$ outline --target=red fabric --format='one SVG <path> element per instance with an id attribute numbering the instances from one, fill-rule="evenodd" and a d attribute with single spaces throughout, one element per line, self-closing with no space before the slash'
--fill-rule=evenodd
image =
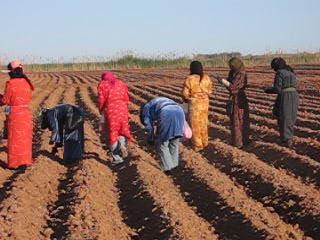
<path id="1" fill-rule="evenodd" d="M 16 168 L 23 165 L 32 165 L 32 119 L 31 112 L 28 106 L 31 101 L 32 91 L 29 84 L 25 79 L 21 78 L 22 79 L 12 79 L 7 82 L 6 87 L 5 93 L 1 100 L 1 105 L 10 105 L 10 113 L 8 119 L 8 168 Z"/>
<path id="2" fill-rule="evenodd" d="M 109 83 L 109 82 L 104 80 L 99 83 L 98 88 L 98 105 L 100 113 L 104 112 L 106 119 L 106 129 L 108 136 L 110 146 L 117 143 L 119 136 L 126 136 L 129 142 L 131 138 L 129 129 L 128 112 L 128 104 L 129 100 L 128 93 L 128 88 L 126 84 L 116 78 L 114 84 Z"/>

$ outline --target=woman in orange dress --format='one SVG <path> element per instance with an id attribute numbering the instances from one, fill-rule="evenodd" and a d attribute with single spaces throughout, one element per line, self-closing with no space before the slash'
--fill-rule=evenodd
<path id="1" fill-rule="evenodd" d="M 10 107 L 10 111 L 8 119 L 8 168 L 14 169 L 23 166 L 27 166 L 32 164 L 32 125 L 31 112 L 28 106 L 31 101 L 33 86 L 29 79 L 24 73 L 23 65 L 19 62 L 10 62 L 8 66 L 10 80 L 6 82 L 6 87 L 4 95 L 0 95 L 0 105 L 7 105 Z"/>
<path id="2" fill-rule="evenodd" d="M 208 123 L 209 97 L 212 92 L 212 83 L 208 75 L 203 74 L 203 68 L 201 62 L 197 61 L 193 61 L 190 65 L 190 74 L 187 78 L 184 84 L 183 93 L 183 99 L 189 103 L 189 118 L 191 122 L 192 131 L 193 133 L 192 137 L 192 141 L 193 147 L 195 151 L 200 151 L 208 146 Z"/>

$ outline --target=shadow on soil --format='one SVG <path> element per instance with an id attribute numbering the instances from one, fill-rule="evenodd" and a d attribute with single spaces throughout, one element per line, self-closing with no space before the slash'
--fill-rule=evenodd
<path id="1" fill-rule="evenodd" d="M 74 214 L 73 210 L 73 206 L 77 204 L 82 200 L 78 199 L 76 194 L 74 191 L 76 185 L 73 178 L 76 173 L 80 168 L 79 164 L 77 166 L 69 167 L 65 177 L 59 180 L 58 192 L 60 193 L 56 202 L 51 206 L 49 206 L 49 212 L 50 218 L 47 222 L 47 226 L 51 228 L 53 232 L 51 236 L 52 239 L 65 239 L 69 234 L 69 227 L 70 227 L 67 223 L 70 215 Z"/>
<path id="2" fill-rule="evenodd" d="M 124 221 L 128 226 L 135 230 L 137 235 L 132 237 L 132 239 L 170 239 L 173 233 L 173 229 L 170 225 L 169 220 L 164 216 L 166 216 L 162 211 L 155 203 L 144 187 L 143 182 L 139 179 L 139 175 L 137 171 L 137 166 L 133 163 L 139 160 L 139 157 L 128 157 L 123 164 L 116 165 L 112 165 L 112 163 L 100 159 L 96 153 L 89 152 L 87 157 L 93 158 L 99 162 L 109 167 L 113 172 L 117 173 L 118 180 L 116 184 L 119 196 L 119 207 L 123 215 Z M 93 114 L 80 97 L 80 90 L 78 87 L 76 94 L 77 104 L 85 111 L 87 119 L 89 119 L 92 124 L 97 124 L 97 117 Z M 91 88 L 88 88 L 90 96 L 93 102 L 97 103 L 97 97 L 93 92 Z"/>
<path id="3" fill-rule="evenodd" d="M 226 174 L 236 181 L 239 184 L 245 187 L 244 189 L 249 196 L 260 202 L 266 207 L 268 207 L 281 216 L 284 221 L 290 224 L 294 224 L 298 223 L 300 228 L 308 235 L 306 236 L 314 237 L 319 236 L 320 232 L 319 224 L 320 218 L 319 216 L 314 217 L 306 216 L 301 216 L 304 211 L 303 207 L 298 204 L 304 200 L 297 196 L 274 187 L 272 183 L 266 181 L 259 175 L 246 171 L 240 166 L 234 164 L 232 159 L 225 157 L 219 149 L 215 147 L 214 143 L 210 142 L 209 146 L 201 154 L 211 163 L 222 172 Z M 209 135 L 213 137 L 213 139 L 218 138 L 226 140 L 229 136 L 217 129 L 211 128 Z M 244 152 L 249 147 L 248 146 L 244 148 Z"/>
<path id="4" fill-rule="evenodd" d="M 245 217 L 227 205 L 223 201 L 216 192 L 210 190 L 208 186 L 196 177 L 192 170 L 185 168 L 183 160 L 180 159 L 180 166 L 174 170 L 171 176 L 174 182 L 177 186 L 188 205 L 196 208 L 195 212 L 202 218 L 209 222 L 216 229 L 215 233 L 224 238 L 229 239 L 265 239 L 266 233 L 257 230 L 247 222 Z M 144 132 L 138 124 L 130 122 L 133 135 L 138 136 L 137 138 L 139 146 L 148 152 L 154 152 L 154 148 L 147 145 L 143 139 Z"/>

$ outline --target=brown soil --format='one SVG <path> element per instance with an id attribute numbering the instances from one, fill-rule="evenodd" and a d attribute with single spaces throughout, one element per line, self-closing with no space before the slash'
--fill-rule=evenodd
<path id="1" fill-rule="evenodd" d="M 140 105 L 157 96 L 167 96 L 181 103 L 182 84 L 189 70 L 119 70 L 114 73 L 129 85 L 131 102 L 129 106 L 131 131 L 134 138 L 130 146 L 130 155 L 122 166 L 113 166 L 102 136 L 96 131 L 99 115 L 97 107 L 97 86 L 101 72 L 33 73 L 29 75 L 36 87 L 31 105 L 34 121 L 33 154 L 35 164 L 24 170 L 8 170 L 6 166 L 7 150 L 5 140 L 0 145 L 0 218 L 0 239 L 273 239 L 320 239 L 320 203 L 320 106 L 320 70 L 297 70 L 300 84 L 299 88 L 301 100 L 293 149 L 284 148 L 279 142 L 276 122 L 270 114 L 274 98 L 263 93 L 262 88 L 272 84 L 274 73 L 265 67 L 249 68 L 249 88 L 247 92 L 250 101 L 251 119 L 251 144 L 240 150 L 230 146 L 229 121 L 225 114 L 224 105 L 229 94 L 214 80 L 214 92 L 210 101 L 210 145 L 201 153 L 194 152 L 187 140 L 181 145 L 180 166 L 171 176 L 165 175 L 160 169 L 155 149 L 146 144 L 144 131 L 138 117 Z M 50 133 L 40 129 L 36 115 L 41 106 L 51 107 L 59 103 L 68 103 L 80 106 L 85 110 L 87 120 L 85 124 L 85 153 L 82 161 L 72 166 L 66 166 L 62 159 L 63 152 L 59 151 L 57 155 L 52 155 L 49 140 Z M 217 72 L 225 76 L 228 69 L 205 69 L 210 74 Z M 4 90 L 6 75 L 0 74 L 1 80 L 0 87 Z M 4 114 L 0 114 L 0 127 L 3 127 Z"/>

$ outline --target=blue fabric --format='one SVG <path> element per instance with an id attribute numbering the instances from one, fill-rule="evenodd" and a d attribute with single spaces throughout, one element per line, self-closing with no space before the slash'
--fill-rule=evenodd
<path id="1" fill-rule="evenodd" d="M 7 117 L 10 113 L 10 107 L 8 104 L 7 106 L 5 106 L 4 110 L 6 116 L 7 114 Z"/>
<path id="2" fill-rule="evenodd" d="M 159 97 L 154 99 L 149 102 L 144 106 L 142 116 L 144 121 L 145 129 L 147 132 L 149 140 L 155 141 L 154 128 L 155 121 L 157 121 L 157 133 L 160 137 L 160 144 L 166 141 L 174 138 L 183 136 L 183 131 L 185 116 L 183 109 L 179 105 L 179 104 L 172 100 L 168 98 L 163 97 Z"/>
<path id="3" fill-rule="evenodd" d="M 54 143 L 64 145 L 64 159 L 69 161 L 81 159 L 84 151 L 84 132 L 83 121 L 74 129 L 70 130 L 67 126 L 69 122 L 73 122 L 69 119 L 75 118 L 79 118 L 81 116 L 84 120 L 84 112 L 79 108 L 75 106 L 68 104 L 59 104 L 53 108 L 49 109 L 47 113 L 48 127 L 52 133 L 51 140 Z"/>

